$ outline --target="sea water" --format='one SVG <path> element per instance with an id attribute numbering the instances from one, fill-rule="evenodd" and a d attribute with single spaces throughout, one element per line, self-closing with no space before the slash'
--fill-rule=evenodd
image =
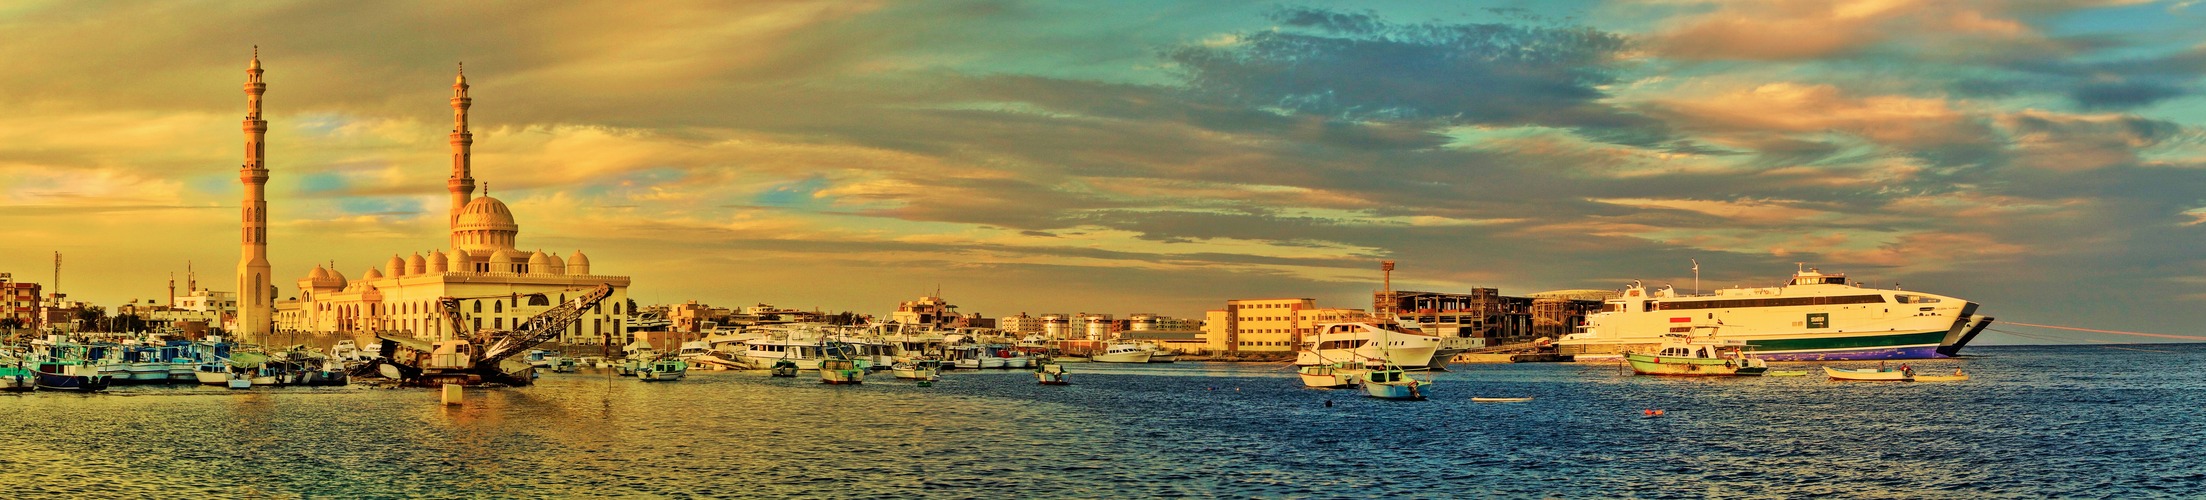
<path id="1" fill-rule="evenodd" d="M 1374 400 L 1351 390 L 1305 390 L 1287 365 L 1184 363 L 1164 365 L 1067 364 L 1071 386 L 1042 386 L 1026 371 L 954 372 L 929 388 L 875 373 L 859 386 L 825 386 L 814 377 L 770 378 L 759 372 L 694 372 L 683 382 L 650 383 L 598 374 L 547 374 L 533 387 L 471 390 L 462 406 L 443 406 L 436 391 L 418 389 L 125 387 L 97 396 L 46 392 L 0 397 L 0 489 L 12 497 L 745 497 L 1114 498 L 1166 496 L 1695 498 L 1706 497 L 1968 498 L 2201 497 L 2206 486 L 2206 345 L 1972 347 L 1966 359 L 1910 361 L 1919 374 L 1965 369 L 1974 380 L 1955 383 L 1830 382 L 1816 364 L 1776 363 L 1779 370 L 1817 370 L 1804 378 L 1665 378 L 1634 376 L 1614 363 L 1465 365 L 1434 375 L 1423 402 Z M 1525 403 L 1473 403 L 1471 397 L 1528 397 Z"/>

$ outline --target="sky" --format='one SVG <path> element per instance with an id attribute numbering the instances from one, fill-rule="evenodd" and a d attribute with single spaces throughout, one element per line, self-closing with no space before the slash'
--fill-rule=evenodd
<path id="1" fill-rule="evenodd" d="M 1381 260 L 1396 260 L 1395 288 L 1431 291 L 1617 289 L 1636 279 L 1691 290 L 1697 260 L 1701 288 L 1776 285 L 1803 263 L 1872 284 L 1968 298 L 2002 321 L 2198 336 L 2206 311 L 2206 5 L 2187 1 L 1913 1 L 1083 2 L 838 0 L 731 2 L 11 2 L 0 7 L 0 271 L 50 283 L 52 252 L 64 253 L 60 291 L 101 305 L 156 297 L 190 266 L 204 288 L 234 289 L 246 64 L 257 44 L 265 70 L 271 257 L 281 284 L 328 264 L 353 277 L 391 257 L 445 247 L 451 80 L 463 61 L 471 87 L 475 179 L 516 211 L 523 249 L 589 254 L 594 273 L 632 276 L 636 300 L 886 312 L 936 290 L 966 311 L 992 316 L 1082 312 L 1196 317 L 1232 298 L 1310 297 L 1325 306 L 1369 307 Z M 2151 341 L 2133 336 L 2036 331 L 2037 339 L 1990 333 L 1987 343 Z"/>

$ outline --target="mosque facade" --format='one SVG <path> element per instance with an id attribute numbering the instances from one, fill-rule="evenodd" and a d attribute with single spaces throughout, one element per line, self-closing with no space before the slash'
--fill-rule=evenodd
<path id="1" fill-rule="evenodd" d="M 446 248 L 393 256 L 379 267 L 370 267 L 351 278 L 335 269 L 318 266 L 297 282 L 297 299 L 278 306 L 279 329 L 316 333 L 371 333 L 404 332 L 425 340 L 444 340 L 452 334 L 439 305 L 441 297 L 459 298 L 462 329 L 468 331 L 517 329 L 526 319 L 602 284 L 611 284 L 614 293 L 588 312 L 557 341 L 572 344 L 631 341 L 625 329 L 630 307 L 626 296 L 630 277 L 593 274 L 590 258 L 579 250 L 567 255 L 518 249 L 516 217 L 505 203 L 488 195 L 474 196 L 475 181 L 471 172 L 472 135 L 468 130 L 469 88 L 462 70 L 453 87 L 452 169 L 447 184 L 453 200 L 448 219 L 450 235 Z"/>

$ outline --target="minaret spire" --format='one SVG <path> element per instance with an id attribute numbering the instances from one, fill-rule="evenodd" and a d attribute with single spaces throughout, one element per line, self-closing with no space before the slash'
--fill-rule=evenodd
<path id="1" fill-rule="evenodd" d="M 471 174 L 471 155 L 472 135 L 467 126 L 467 115 L 472 99 L 467 95 L 468 86 L 464 73 L 464 63 L 459 64 L 459 72 L 453 85 L 453 96 L 449 99 L 454 112 L 454 127 L 449 139 L 452 149 L 452 170 L 448 185 L 452 200 L 449 222 L 454 230 L 451 236 L 453 248 L 458 248 L 462 242 L 457 230 L 457 217 L 470 200 L 475 187 L 475 182 Z"/>
<path id="2" fill-rule="evenodd" d="M 272 331 L 271 266 L 267 259 L 265 186 L 269 176 L 264 157 L 265 150 L 264 141 L 267 124 L 262 115 L 262 96 L 266 90 L 256 44 L 243 89 L 248 97 L 247 112 L 243 125 L 246 143 L 240 178 L 244 186 L 241 253 L 237 282 L 238 311 L 236 332 L 241 340 L 248 342 L 264 341 Z"/>

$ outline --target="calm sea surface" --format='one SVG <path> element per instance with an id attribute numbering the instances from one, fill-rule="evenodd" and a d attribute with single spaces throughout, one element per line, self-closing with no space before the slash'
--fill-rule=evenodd
<path id="1" fill-rule="evenodd" d="M 1372 401 L 1355 392 L 1307 390 L 1281 365 L 1205 363 L 1158 365 L 1070 364 L 1072 387 L 1039 387 L 1028 372 L 955 373 L 929 389 L 878 374 L 861 386 L 822 386 L 816 378 L 776 379 L 746 372 L 694 372 L 687 381 L 659 384 L 587 374 L 546 374 L 536 387 L 471 391 L 465 406 L 443 407 L 432 390 L 337 388 L 252 390 L 128 387 L 98 396 L 44 393 L 0 397 L 0 490 L 8 497 L 770 497 L 1115 498 L 1160 496 L 1349 497 L 1560 497 L 2115 498 L 2206 497 L 2206 345 L 1972 347 L 1969 359 L 1915 362 L 1922 373 L 1965 367 L 1975 380 L 1950 384 L 1831 382 L 1820 376 L 1694 380 L 1628 376 L 1612 364 L 1459 365 L 1438 377 L 1428 402 Z M 1471 396 L 1533 396 L 1530 403 L 1471 403 Z M 1778 369 L 1812 369 L 1819 365 L 1783 363 Z M 1643 418 L 1648 408 L 1664 409 L 1666 417 Z"/>

